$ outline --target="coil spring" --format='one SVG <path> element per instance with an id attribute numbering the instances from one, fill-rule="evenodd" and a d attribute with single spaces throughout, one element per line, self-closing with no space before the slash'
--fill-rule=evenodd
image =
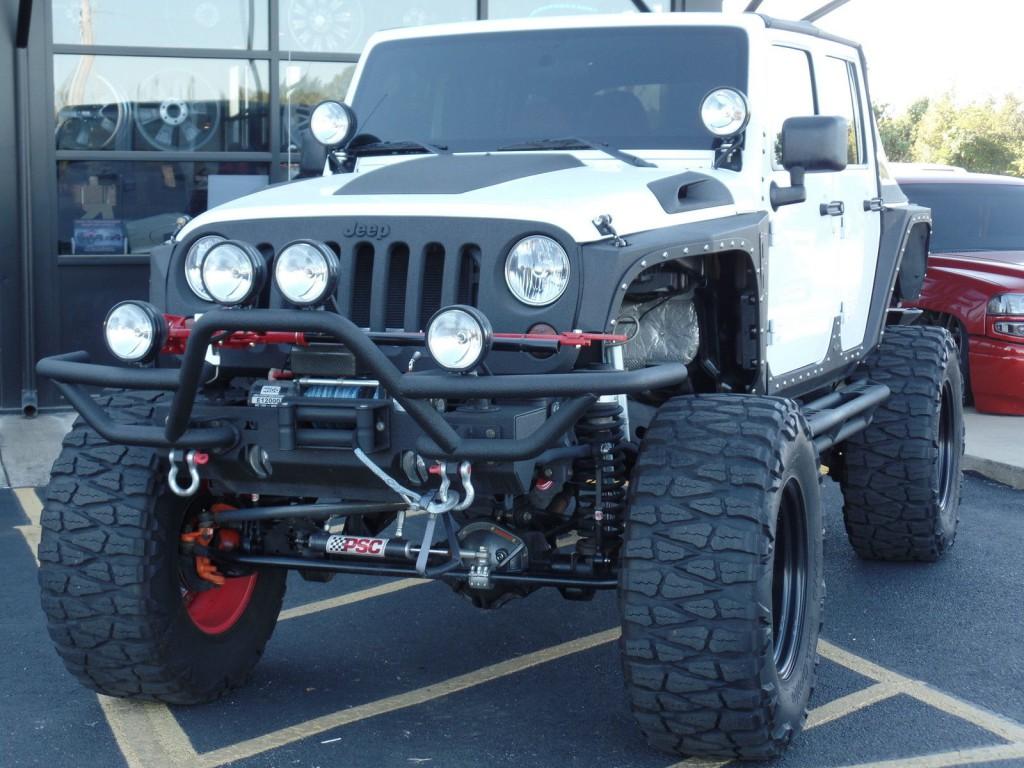
<path id="1" fill-rule="evenodd" d="M 576 425 L 575 432 L 579 444 L 591 445 L 591 454 L 573 461 L 573 483 L 575 487 L 579 520 L 579 532 L 582 537 L 578 550 L 583 554 L 592 554 L 601 561 L 607 563 L 621 543 L 628 471 L 625 443 L 623 410 L 619 402 L 599 402 L 594 405 Z"/>

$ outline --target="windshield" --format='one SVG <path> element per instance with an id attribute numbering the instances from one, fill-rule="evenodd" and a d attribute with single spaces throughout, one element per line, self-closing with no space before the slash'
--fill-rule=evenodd
<path id="1" fill-rule="evenodd" d="M 728 27 L 684 26 L 499 32 L 391 41 L 375 46 L 366 61 L 352 104 L 360 121 L 360 130 L 386 141 L 411 140 L 445 146 L 455 152 L 495 150 L 500 147 L 542 139 L 577 137 L 626 149 L 712 149 L 712 138 L 699 119 L 699 103 L 715 87 L 730 86 L 746 91 L 747 39 L 744 30 Z"/>
<path id="2" fill-rule="evenodd" d="M 930 250 L 936 252 L 1024 250 L 1024 185 L 950 183 L 946 184 L 908 184 L 900 185 L 910 201 L 931 208 L 934 225 Z"/>

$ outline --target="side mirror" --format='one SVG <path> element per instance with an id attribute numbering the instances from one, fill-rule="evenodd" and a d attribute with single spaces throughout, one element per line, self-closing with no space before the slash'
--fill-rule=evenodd
<path id="1" fill-rule="evenodd" d="M 781 134 L 782 166 L 790 172 L 790 188 L 779 187 L 773 182 L 770 191 L 772 208 L 806 201 L 806 190 L 804 186 L 804 173 L 841 171 L 845 169 L 848 153 L 848 124 L 845 118 L 837 116 L 790 117 L 784 121 Z"/>

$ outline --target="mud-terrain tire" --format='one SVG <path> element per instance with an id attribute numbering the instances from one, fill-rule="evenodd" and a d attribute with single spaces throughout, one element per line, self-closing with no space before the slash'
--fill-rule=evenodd
<path id="1" fill-rule="evenodd" d="M 778 398 L 732 395 L 680 397 L 662 405 L 644 436 L 632 479 L 620 573 L 621 649 L 627 692 L 633 713 L 652 746 L 674 754 L 750 759 L 779 756 L 803 725 L 814 684 L 824 596 L 819 464 L 806 423 L 794 402 Z"/>
<path id="2" fill-rule="evenodd" d="M 959 517 L 964 429 L 961 371 L 953 338 L 944 328 L 922 326 L 895 326 L 888 328 L 879 348 L 868 357 L 858 375 L 888 386 L 893 394 L 876 410 L 870 427 L 844 442 L 839 478 L 844 498 L 844 521 L 851 546 L 862 559 L 894 561 L 935 561 L 953 545 Z"/>
<path id="3" fill-rule="evenodd" d="M 247 680 L 275 626 L 285 589 L 284 571 L 262 570 L 221 624 L 224 628 L 213 634 L 201 630 L 183 601 L 179 539 L 188 501 L 169 493 L 166 483 L 167 465 L 163 453 L 153 449 L 110 444 L 79 419 L 64 441 L 62 451 L 54 464 L 42 518 L 42 535 L 39 548 L 41 597 L 50 635 L 67 669 L 84 685 L 106 695 L 156 700 L 172 704 L 193 704 L 213 700 Z M 120 392 L 99 399 L 114 419 L 122 424 L 150 424 L 160 393 Z"/>

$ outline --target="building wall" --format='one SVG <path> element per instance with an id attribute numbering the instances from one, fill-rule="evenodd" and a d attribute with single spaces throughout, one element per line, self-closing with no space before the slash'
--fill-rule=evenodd
<path id="1" fill-rule="evenodd" d="M 15 55 L 14 42 L 18 0 L 0 0 L 0 212 L 0 278 L 0 407 L 20 402 L 20 306 L 20 272 L 18 264 L 18 165 L 15 99 Z"/>
<path id="2" fill-rule="evenodd" d="M 577 12 L 635 12 L 632 0 L 344 0 L 253 0 L 229 3 L 212 0 L 36 0 L 30 44 L 31 200 L 34 315 L 28 328 L 20 321 L 24 300 L 19 269 L 16 138 L 13 41 L 17 0 L 0 0 L 0 211 L 13 212 L 0 218 L 0 409 L 18 409 L 22 403 L 22 344 L 31 337 L 36 357 L 85 348 L 98 361 L 110 361 L 101 340 L 101 322 L 108 307 L 122 299 L 147 297 L 148 249 L 168 238 L 180 216 L 195 216 L 215 204 L 289 177 L 294 171 L 308 109 L 324 97 L 343 98 L 365 39 L 379 28 L 486 17 L 497 18 Z M 60 405 L 60 397 L 46 381 L 37 382 L 40 405 Z M 656 10 L 684 9 L 684 0 L 648 0 Z M 704 6 L 708 0 L 685 0 Z"/>

